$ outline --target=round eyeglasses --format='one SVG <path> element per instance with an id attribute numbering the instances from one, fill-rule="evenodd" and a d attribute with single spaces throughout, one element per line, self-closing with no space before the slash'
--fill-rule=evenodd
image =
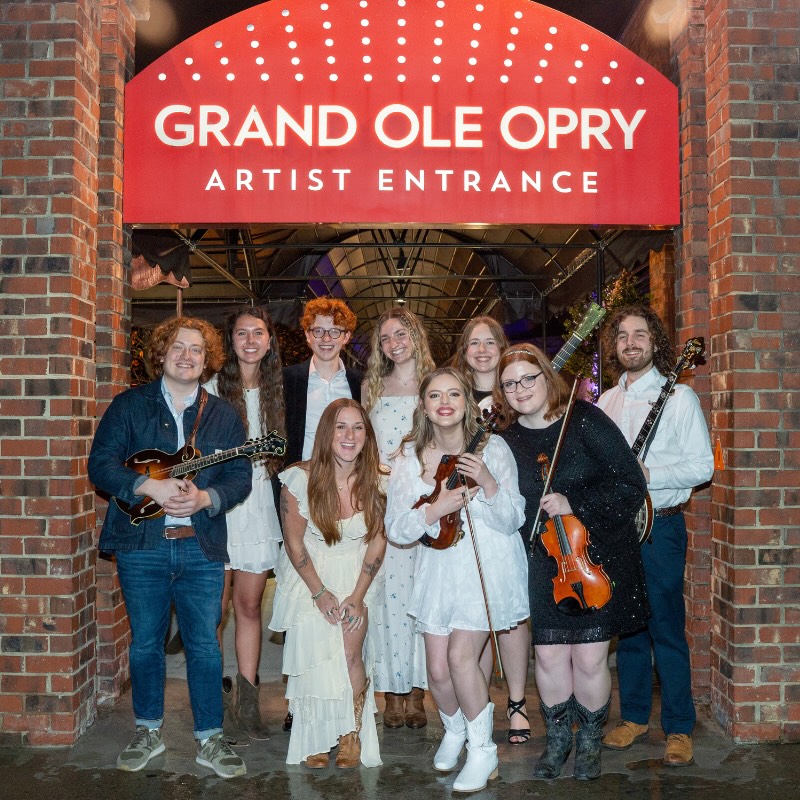
<path id="1" fill-rule="evenodd" d="M 506 393 L 513 393 L 517 391 L 518 386 L 520 386 L 524 389 L 532 388 L 535 384 L 537 378 L 541 376 L 544 372 L 540 372 L 536 374 L 529 374 L 524 376 L 518 380 L 508 380 L 501 382 L 501 388 Z"/>
<path id="2" fill-rule="evenodd" d="M 338 339 L 344 332 L 341 328 L 334 328 L 326 329 L 319 327 L 315 327 L 310 329 L 311 334 L 317 339 L 322 339 L 327 334 L 330 339 Z"/>

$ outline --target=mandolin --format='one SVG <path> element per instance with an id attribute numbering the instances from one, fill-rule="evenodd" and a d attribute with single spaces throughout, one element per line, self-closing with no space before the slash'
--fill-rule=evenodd
<path id="1" fill-rule="evenodd" d="M 284 456 L 286 447 L 286 440 L 273 431 L 265 436 L 250 440 L 240 446 L 206 456 L 202 456 L 200 451 L 188 444 L 172 455 L 156 449 L 143 450 L 131 455 L 123 465 L 149 478 L 160 480 L 170 478 L 182 478 L 191 479 L 202 469 L 242 456 L 251 457 L 262 455 Z M 135 504 L 131 506 L 118 498 L 114 498 L 119 508 L 129 516 L 132 524 L 137 526 L 142 520 L 162 517 L 166 511 L 151 498 L 144 496 Z"/>
<path id="2" fill-rule="evenodd" d="M 683 370 L 694 366 L 695 362 L 704 353 L 704 339 L 700 337 L 693 337 L 688 340 L 672 371 L 665 382 L 657 399 L 654 403 L 632 446 L 632 450 L 635 456 L 643 462 L 646 456 L 657 426 L 665 405 L 674 388 L 680 374 Z M 652 528 L 654 516 L 652 501 L 648 493 L 637 514 L 635 522 L 640 545 L 649 539 Z"/>

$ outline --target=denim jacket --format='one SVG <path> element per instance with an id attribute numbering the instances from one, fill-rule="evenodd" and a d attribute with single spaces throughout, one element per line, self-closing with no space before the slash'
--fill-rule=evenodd
<path id="1" fill-rule="evenodd" d="M 88 477 L 98 490 L 132 505 L 142 499 L 134 491 L 141 474 L 122 465 L 135 452 L 153 448 L 168 453 L 176 452 L 178 438 L 174 419 L 163 396 L 160 379 L 149 384 L 128 390 L 116 396 L 99 423 L 89 456 Z M 204 508 L 191 517 L 201 550 L 210 561 L 228 561 L 225 512 L 245 499 L 251 490 L 252 467 L 248 457 L 238 457 L 206 468 L 198 472 L 193 482 L 200 489 L 213 488 L 219 498 L 219 509 Z M 196 437 L 195 446 L 203 456 L 242 445 L 246 439 L 246 431 L 237 413 L 226 401 L 209 394 Z M 154 549 L 164 532 L 164 518 L 146 519 L 135 526 L 112 499 L 109 503 L 98 546 L 103 551 Z M 196 400 L 183 414 L 184 435 L 189 439 L 195 422 L 198 404 Z"/>

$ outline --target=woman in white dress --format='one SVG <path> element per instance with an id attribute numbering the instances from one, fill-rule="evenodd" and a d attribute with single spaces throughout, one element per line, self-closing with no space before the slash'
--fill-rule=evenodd
<path id="1" fill-rule="evenodd" d="M 267 739 L 268 731 L 260 716 L 259 696 L 260 684 L 258 673 L 262 636 L 262 599 L 269 571 L 276 566 L 282 537 L 271 480 L 275 471 L 274 462 L 264 459 L 253 463 L 253 488 L 246 500 L 227 513 L 229 563 L 226 570 L 226 580 L 222 603 L 222 619 L 218 631 L 220 643 L 228 605 L 232 600 L 235 617 L 235 647 L 238 666 L 235 699 L 231 678 L 223 678 L 223 694 L 227 711 L 232 709 L 240 730 L 232 729 L 230 715 L 226 721 L 227 733 L 239 738 L 243 731 L 250 739 Z M 284 405 L 282 385 L 282 365 L 273 323 L 267 311 L 259 307 L 248 307 L 233 313 L 227 318 L 224 329 L 225 365 L 206 385 L 207 390 L 231 403 L 245 422 L 251 440 L 276 430 L 280 436 L 284 434 Z"/>
<path id="2" fill-rule="evenodd" d="M 472 394 L 481 409 L 489 409 L 494 401 L 494 393 L 497 380 L 497 367 L 502 353 L 509 345 L 501 324 L 489 316 L 480 316 L 472 319 L 465 325 L 456 350 L 454 365 L 468 376 L 472 383 Z M 506 714 L 509 721 L 508 742 L 516 745 L 526 743 L 530 738 L 530 726 L 527 713 L 525 693 L 531 649 L 531 632 L 526 613 L 525 618 L 514 627 L 498 636 L 498 643 L 509 693 Z M 488 647 L 481 662 L 488 680 L 492 667 L 491 653 Z"/>
<path id="3" fill-rule="evenodd" d="M 414 410 L 417 405 L 419 383 L 435 366 L 430 351 L 426 332 L 418 316 L 403 308 L 395 307 L 383 313 L 374 327 L 366 376 L 362 388 L 362 400 L 375 430 L 382 463 L 389 464 L 402 439 L 411 429 Z M 428 724 L 423 702 L 427 681 L 423 642 L 407 612 L 412 590 L 417 546 L 415 542 L 403 546 L 392 543 L 387 546 L 383 603 L 383 624 L 379 641 L 380 650 L 376 667 L 375 690 L 385 694 L 384 726 L 388 728 L 421 728 Z"/>
<path id="4" fill-rule="evenodd" d="M 282 670 L 288 677 L 286 694 L 293 717 L 287 762 L 317 769 L 328 766 L 330 749 L 338 743 L 337 768 L 381 765 L 374 715 L 376 711 L 371 679 L 374 660 L 373 625 L 380 617 L 381 566 L 386 547 L 384 528 L 385 503 L 385 478 L 380 463 L 374 432 L 363 408 L 350 398 L 335 400 L 326 408 L 320 420 L 310 461 L 301 462 L 280 473 L 284 549 L 276 572 L 277 584 L 270 629 L 286 632 Z"/>
<path id="5" fill-rule="evenodd" d="M 432 371 L 422 382 L 412 430 L 404 439 L 402 454 L 395 459 L 389 485 L 386 524 L 389 541 L 405 544 L 427 537 L 439 538 L 441 517 L 459 513 L 465 536 L 453 546 L 442 550 L 421 546 L 418 551 L 414 587 L 409 609 L 425 639 L 429 686 L 437 705 L 446 732 L 434 758 L 434 767 L 442 772 L 455 769 L 466 741 L 468 753 L 466 763 L 453 784 L 453 791 L 468 792 L 481 790 L 497 772 L 497 751 L 492 739 L 492 704 L 489 700 L 487 680 L 478 663 L 492 628 L 498 631 L 510 628 L 527 615 L 527 567 L 523 545 L 517 532 L 524 519 L 524 501 L 518 490 L 516 463 L 506 443 L 493 435 L 473 453 L 464 452 L 478 430 L 477 409 L 465 375 L 452 367 Z M 457 455 L 457 473 L 474 482 L 471 488 L 436 486 L 435 474 L 444 455 Z"/>

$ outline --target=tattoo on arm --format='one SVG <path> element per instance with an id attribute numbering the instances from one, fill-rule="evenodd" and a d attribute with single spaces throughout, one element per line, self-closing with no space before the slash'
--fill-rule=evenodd
<path id="1" fill-rule="evenodd" d="M 285 525 L 288 513 L 288 500 L 286 494 L 286 490 L 281 492 L 280 501 L 280 508 L 281 522 Z"/>
<path id="2" fill-rule="evenodd" d="M 310 562 L 310 557 L 307 550 L 305 546 L 303 546 L 302 551 L 300 557 L 296 566 L 296 570 L 299 571 L 307 567 Z"/>
<path id="3" fill-rule="evenodd" d="M 363 566 L 363 572 L 369 576 L 370 578 L 374 578 L 378 571 L 381 563 L 382 563 L 380 558 L 376 557 L 375 561 L 371 563 L 365 562 Z"/>

